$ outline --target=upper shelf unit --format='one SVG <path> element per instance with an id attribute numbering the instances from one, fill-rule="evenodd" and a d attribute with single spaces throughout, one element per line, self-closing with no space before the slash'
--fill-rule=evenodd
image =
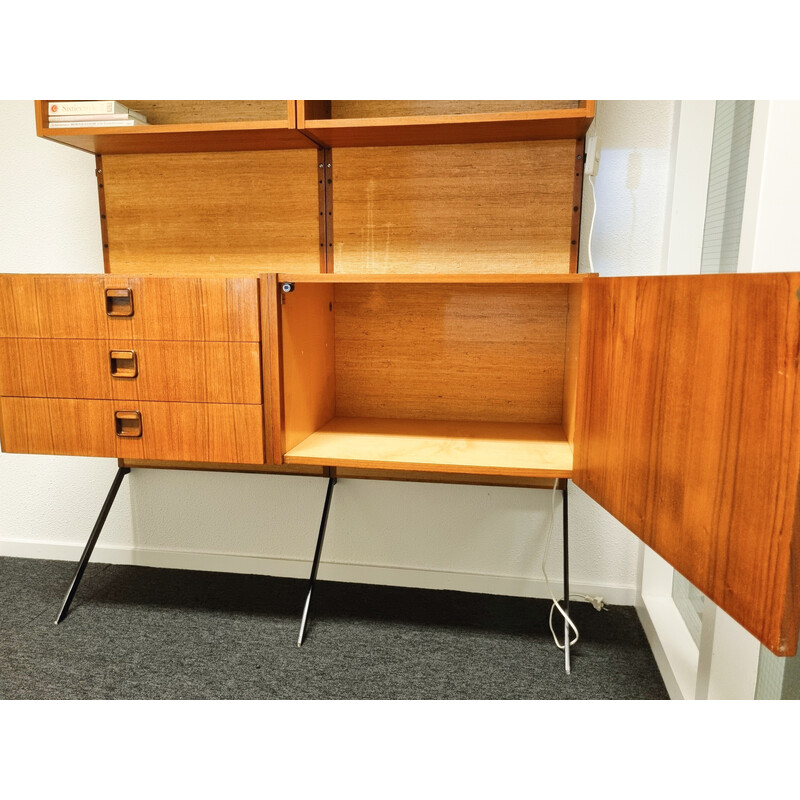
<path id="1" fill-rule="evenodd" d="M 213 101 L 121 100 L 124 105 L 147 116 L 148 126 L 52 129 L 48 125 L 47 101 L 35 101 L 37 135 L 97 154 L 174 153 L 313 148 L 482 143 L 534 140 L 577 139 L 583 136 L 594 118 L 594 101 L 333 101 Z"/>
<path id="2" fill-rule="evenodd" d="M 48 101 L 36 101 L 37 135 L 99 155 L 124 154 L 239 151 L 310 148 L 317 146 L 297 129 L 296 101 L 251 101 L 121 100 L 122 104 L 145 115 L 148 125 L 125 127 L 104 127 L 53 129 L 48 127 Z"/>
<path id="3" fill-rule="evenodd" d="M 595 101 L 462 101 L 331 100 L 327 101 L 298 101 L 297 111 L 298 127 L 325 147 L 357 147 L 480 143 L 531 140 L 577 139 L 583 136 L 594 118 Z"/>

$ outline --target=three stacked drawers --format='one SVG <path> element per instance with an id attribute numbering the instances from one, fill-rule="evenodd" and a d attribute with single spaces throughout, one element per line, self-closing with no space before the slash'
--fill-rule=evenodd
<path id="1" fill-rule="evenodd" d="M 4 452 L 97 456 L 153 460 L 264 464 L 264 450 L 258 281 L 254 278 L 131 277 L 112 275 L 72 276 L 0 274 L 0 433 Z"/>

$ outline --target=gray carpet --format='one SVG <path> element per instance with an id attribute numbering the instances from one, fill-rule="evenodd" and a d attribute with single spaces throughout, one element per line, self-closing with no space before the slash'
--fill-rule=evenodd
<path id="1" fill-rule="evenodd" d="M 467 593 L 318 582 L 305 646 L 295 647 L 307 582 L 256 576 L 90 564 L 67 618 L 57 627 L 53 623 L 74 571 L 73 563 L 0 557 L 0 699 L 667 699 L 667 694 L 633 607 L 615 607 L 600 613 L 583 603 L 572 603 L 573 616 L 582 636 L 573 651 L 571 676 L 564 673 L 562 653 L 554 646 L 548 625 L 549 601 Z"/>

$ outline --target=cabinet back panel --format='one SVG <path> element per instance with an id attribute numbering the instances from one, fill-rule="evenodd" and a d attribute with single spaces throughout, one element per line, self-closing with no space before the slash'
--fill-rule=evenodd
<path id="1" fill-rule="evenodd" d="M 558 141 L 374 148 L 336 148 L 333 154 L 333 237 L 334 271 L 340 273 L 427 273 L 434 272 L 493 273 L 570 273 L 575 173 L 575 141 Z"/>
<path id="2" fill-rule="evenodd" d="M 331 109 L 330 117 L 334 119 L 348 119 L 388 117 L 456 115 L 463 114 L 483 114 L 577 108 L 581 107 L 581 100 L 558 100 L 554 101 L 540 100 L 334 100 L 330 101 Z"/>
<path id="3" fill-rule="evenodd" d="M 189 271 L 246 274 L 284 270 L 316 273 L 320 272 L 319 195 L 318 159 L 314 149 L 289 151 L 108 155 L 102 158 L 102 178 L 106 216 L 108 271 L 115 273 L 177 273 Z"/>
<path id="4" fill-rule="evenodd" d="M 336 416 L 542 423 L 561 423 L 562 417 L 568 286 L 480 285 L 404 285 L 340 284 L 335 287 Z"/>
<path id="5" fill-rule="evenodd" d="M 287 100 L 122 100 L 122 104 L 145 115 L 149 124 L 193 124 L 244 121 L 288 120 L 288 107 Z"/>

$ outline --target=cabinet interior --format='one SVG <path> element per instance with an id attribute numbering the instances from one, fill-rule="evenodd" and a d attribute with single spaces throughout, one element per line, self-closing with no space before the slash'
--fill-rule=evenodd
<path id="1" fill-rule="evenodd" d="M 402 100 L 332 100 L 328 101 L 306 101 L 314 104 L 310 109 L 322 119 L 355 119 L 430 116 L 443 116 L 481 114 L 495 114 L 562 109 L 573 109 L 580 108 L 583 101 L 572 100 Z"/>
<path id="2" fill-rule="evenodd" d="M 213 123 L 247 121 L 278 121 L 287 122 L 289 118 L 289 107 L 294 105 L 294 101 L 280 100 L 120 100 L 122 104 L 133 110 L 140 112 L 146 117 L 149 124 L 160 125 Z"/>
<path id="3" fill-rule="evenodd" d="M 324 282 L 293 281 L 293 291 L 281 295 L 280 328 L 283 381 L 282 443 L 286 463 L 379 467 L 401 464 L 421 469 L 517 475 L 569 477 L 572 467 L 580 277 L 565 275 L 563 280 L 511 280 L 450 282 L 442 275 L 432 282 L 350 281 L 340 278 Z"/>

